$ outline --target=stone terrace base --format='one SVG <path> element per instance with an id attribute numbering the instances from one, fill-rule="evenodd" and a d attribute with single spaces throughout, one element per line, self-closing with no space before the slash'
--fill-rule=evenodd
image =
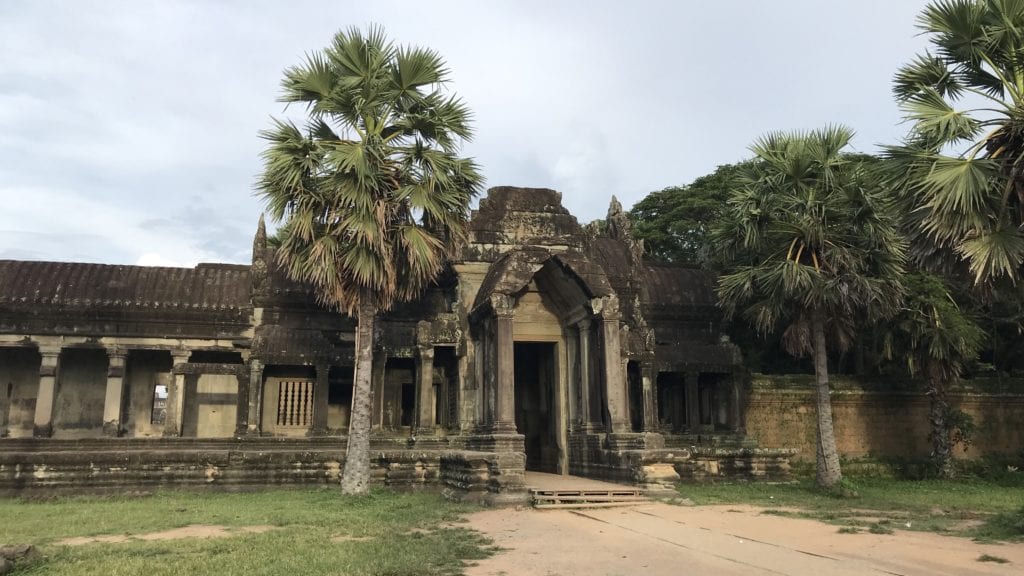
<path id="1" fill-rule="evenodd" d="M 145 491 L 168 487 L 206 487 L 224 490 L 240 490 L 273 486 L 332 484 L 339 482 L 345 459 L 345 438 L 279 439 L 278 438 L 212 440 L 184 439 L 118 439 L 102 440 L 0 439 L 0 494 L 42 495 L 123 491 Z M 434 486 L 438 483 L 441 450 L 414 450 L 397 441 L 374 442 L 371 473 L 374 483 L 412 488 Z"/>
<path id="2" fill-rule="evenodd" d="M 61 494 L 145 491 L 170 487 L 198 487 L 222 490 L 242 490 L 278 486 L 338 484 L 345 460 L 345 438 L 252 438 L 209 440 L 183 438 L 58 440 L 50 439 L 0 439 L 0 495 L 42 496 Z M 404 438 L 379 438 L 372 441 L 371 470 L 373 483 L 405 489 L 434 489 L 453 499 L 499 506 L 525 504 L 530 499 L 525 477 L 525 454 L 509 448 L 522 445 L 521 435 L 437 439 L 419 444 Z M 603 435 L 589 434 L 575 439 L 573 461 L 585 463 L 571 468 L 571 474 L 635 485 L 653 493 L 670 489 L 680 481 L 706 481 L 729 478 L 780 481 L 789 479 L 789 450 L 768 450 L 736 446 L 644 448 L 643 437 L 601 439 Z"/>

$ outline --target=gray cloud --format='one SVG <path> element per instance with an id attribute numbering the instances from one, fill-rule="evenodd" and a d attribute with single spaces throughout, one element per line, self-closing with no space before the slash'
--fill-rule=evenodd
<path id="1" fill-rule="evenodd" d="M 7 1 L 0 4 L 0 223 L 0 257 L 182 264 L 213 260 L 245 262 L 261 204 L 252 192 L 262 144 L 255 134 L 285 112 L 276 99 L 281 70 L 327 44 L 336 29 L 379 22 L 396 41 L 433 47 L 449 61 L 455 89 L 475 111 L 477 138 L 465 150 L 482 164 L 489 184 L 545 186 L 561 190 L 566 206 L 584 222 L 602 216 L 613 193 L 629 206 L 650 191 L 685 182 L 747 155 L 746 146 L 765 131 L 810 128 L 831 122 L 845 123 L 857 130 L 856 148 L 867 151 L 901 136 L 900 115 L 890 96 L 891 74 L 924 46 L 912 23 L 925 0 L 836 2 L 815 1 L 700 3 L 652 2 L 486 2 L 222 1 Z"/>

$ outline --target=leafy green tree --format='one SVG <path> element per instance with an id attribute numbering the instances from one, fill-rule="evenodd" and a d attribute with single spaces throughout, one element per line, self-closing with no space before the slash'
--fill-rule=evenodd
<path id="1" fill-rule="evenodd" d="M 727 164 L 718 167 L 712 174 L 701 176 L 688 185 L 670 187 L 650 193 L 630 210 L 629 216 L 633 223 L 633 236 L 643 240 L 648 256 L 657 261 L 693 264 L 703 264 L 706 256 L 705 251 L 710 230 L 722 213 L 728 196 L 741 169 L 742 164 Z"/>
<path id="2" fill-rule="evenodd" d="M 1002 279 L 1017 280 L 1024 262 L 1024 139 L 1024 2 L 1017 0 L 935 0 L 918 16 L 918 26 L 931 43 L 931 49 L 900 69 L 895 78 L 894 92 L 912 125 L 904 144 L 888 148 L 898 189 L 909 200 L 918 224 L 918 241 L 912 245 L 912 257 L 926 264 L 943 254 L 966 262 L 976 283 L 989 283 Z M 956 105 L 975 106 L 957 111 Z"/>
<path id="3" fill-rule="evenodd" d="M 756 161 L 746 166 L 740 186 L 730 196 L 726 213 L 712 232 L 711 244 L 722 262 L 733 262 L 719 278 L 718 295 L 727 316 L 741 315 L 764 334 L 783 330 L 783 342 L 793 355 L 813 355 L 817 397 L 817 483 L 824 488 L 836 485 L 842 478 L 835 440 L 829 388 L 828 346 L 843 350 L 857 321 L 893 313 L 899 303 L 905 244 L 898 234 L 885 197 L 861 162 L 842 154 L 853 134 L 845 127 L 830 127 L 806 133 L 777 133 L 764 136 L 751 147 Z"/>
<path id="4" fill-rule="evenodd" d="M 301 129 L 290 121 L 274 120 L 272 128 L 260 134 L 268 143 L 258 187 L 274 220 L 283 221 L 278 261 L 291 278 L 311 284 L 320 302 L 357 318 L 356 355 L 352 408 L 342 489 L 346 493 L 366 493 L 369 481 L 369 439 L 371 423 L 371 372 L 375 317 L 398 301 L 414 299 L 441 271 L 447 257 L 465 238 L 469 204 L 483 182 L 474 161 L 459 156 L 461 142 L 471 139 L 470 111 L 460 100 L 444 91 L 449 72 L 439 54 L 426 48 L 394 46 L 376 26 L 364 34 L 356 28 L 338 32 L 328 48 L 308 55 L 304 63 L 285 70 L 281 102 L 305 104 L 307 118 Z"/>
<path id="5" fill-rule="evenodd" d="M 952 449 L 955 440 L 969 441 L 970 417 L 951 407 L 947 398 L 947 387 L 958 380 L 965 363 L 975 359 L 984 341 L 984 331 L 956 303 L 940 278 L 932 274 L 913 273 L 904 276 L 905 294 L 901 310 L 886 324 L 889 329 L 886 339 L 886 355 L 890 358 L 902 358 L 908 371 L 912 376 L 921 375 L 925 378 L 930 404 L 929 416 L 932 465 L 938 475 L 947 478 L 953 476 Z"/>

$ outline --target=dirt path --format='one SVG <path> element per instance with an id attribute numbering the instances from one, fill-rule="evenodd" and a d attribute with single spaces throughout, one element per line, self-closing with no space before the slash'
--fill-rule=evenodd
<path id="1" fill-rule="evenodd" d="M 1024 544 L 984 545 L 962 538 L 899 530 L 894 535 L 840 534 L 836 526 L 815 521 L 760 514 L 760 509 L 742 506 L 683 507 L 655 503 L 629 508 L 586 510 L 490 510 L 469 515 L 469 526 L 488 535 L 507 550 L 468 569 L 468 576 L 546 576 L 584 574 L 589 576 L 637 574 L 675 576 L 682 574 L 747 575 L 774 574 L 799 575 L 859 575 L 872 574 L 931 575 L 1020 574 L 1024 567 Z M 983 553 L 1011 561 L 1007 564 L 977 561 Z"/>
<path id="2" fill-rule="evenodd" d="M 200 539 L 225 538 L 244 534 L 261 533 L 273 530 L 273 526 L 266 525 L 246 526 L 233 528 L 219 525 L 213 525 L 194 524 L 178 528 L 156 532 L 137 534 L 104 535 L 77 537 L 68 538 L 56 541 L 57 545 L 76 546 L 95 543 L 124 543 L 136 540 L 150 541 L 169 540 L 192 538 Z"/>

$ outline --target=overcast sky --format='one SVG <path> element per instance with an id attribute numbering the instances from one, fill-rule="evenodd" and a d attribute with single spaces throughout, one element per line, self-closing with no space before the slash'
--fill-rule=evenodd
<path id="1" fill-rule="evenodd" d="M 748 156 L 747 146 L 762 133 L 843 123 L 856 130 L 855 148 L 866 153 L 898 139 L 906 129 L 890 94 L 892 73 L 925 46 L 913 23 L 925 0 L 794 0 L 541 2 L 225 1 L 78 1 L 0 0 L 0 258 L 191 266 L 200 261 L 247 262 L 262 203 L 252 194 L 263 145 L 256 133 L 285 112 L 277 99 L 282 70 L 328 44 L 337 29 L 378 23 L 398 43 L 428 46 L 440 52 L 452 69 L 452 88 L 474 109 L 477 137 L 464 150 L 481 164 L 488 184 L 550 187 L 562 192 L 564 205 L 583 223 L 603 216 L 613 194 L 628 208 L 651 191 L 683 183 Z"/>

